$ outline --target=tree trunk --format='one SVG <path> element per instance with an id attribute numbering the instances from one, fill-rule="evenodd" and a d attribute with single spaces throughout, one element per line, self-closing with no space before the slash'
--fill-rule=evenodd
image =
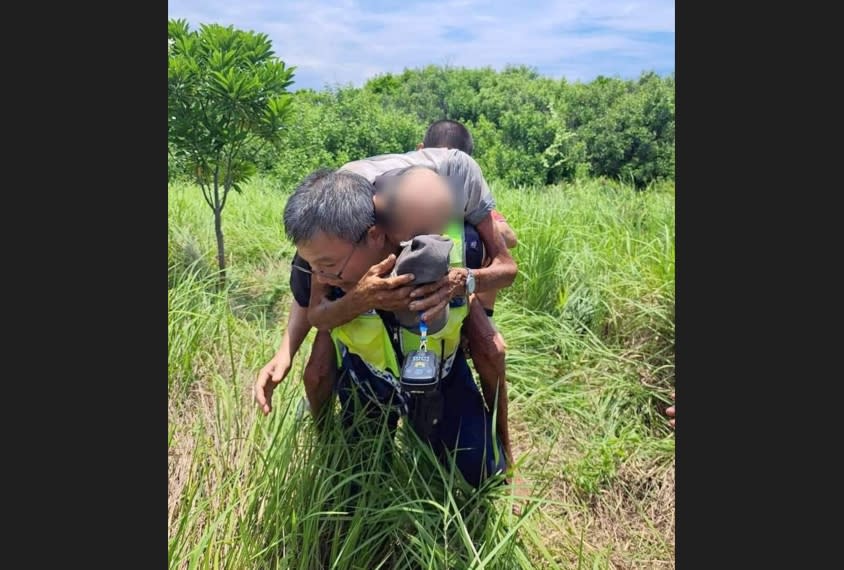
<path id="1" fill-rule="evenodd" d="M 218 287 L 221 292 L 225 288 L 226 274 L 224 240 L 222 229 L 221 208 L 218 207 L 214 209 L 215 223 L 215 230 L 217 245 L 219 272 L 219 278 Z"/>
<path id="2" fill-rule="evenodd" d="M 215 231 L 217 243 L 218 261 L 219 270 L 218 277 L 218 291 L 223 292 L 226 280 L 224 240 L 223 236 L 221 215 L 223 204 L 220 198 L 219 189 L 219 181 L 218 177 L 219 171 L 219 165 L 217 165 L 214 172 L 213 179 L 214 196 L 213 207 L 215 219 Z"/>

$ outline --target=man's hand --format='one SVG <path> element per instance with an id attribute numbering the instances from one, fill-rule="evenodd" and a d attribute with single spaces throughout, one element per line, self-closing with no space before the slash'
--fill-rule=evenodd
<path id="1" fill-rule="evenodd" d="M 672 405 L 665 410 L 666 414 L 670 418 L 669 425 L 673 428 L 675 428 L 675 415 L 676 411 L 675 409 L 675 405 Z M 673 402 L 675 399 L 675 393 L 672 393 L 671 397 Z"/>
<path id="2" fill-rule="evenodd" d="M 465 268 L 451 268 L 446 276 L 435 282 L 415 288 L 410 292 L 410 296 L 415 299 L 408 308 L 413 311 L 425 311 L 420 319 L 427 321 L 444 308 L 454 297 L 465 294 L 465 285 L 468 272 Z"/>
<path id="3" fill-rule="evenodd" d="M 411 299 L 409 295 L 412 288 L 409 284 L 414 278 L 413 273 L 394 277 L 382 277 L 391 271 L 395 264 L 396 256 L 391 254 L 383 261 L 374 265 L 339 299 L 330 300 L 328 296 L 329 286 L 317 280 L 312 279 L 310 303 L 307 312 L 309 323 L 321 331 L 327 331 L 351 321 L 359 315 L 374 309 L 393 311 L 407 308 Z"/>
<path id="4" fill-rule="evenodd" d="M 253 391 L 256 401 L 264 415 L 268 415 L 271 410 L 271 400 L 273 392 L 280 382 L 286 377 L 290 370 L 291 366 L 290 358 L 284 353 L 280 352 L 275 355 L 271 361 L 260 370 L 257 380 L 254 386 Z"/>
<path id="5" fill-rule="evenodd" d="M 408 284 L 414 280 L 414 274 L 408 274 L 392 277 L 383 277 L 393 269 L 396 259 L 395 255 L 391 254 L 384 260 L 372 266 L 364 275 L 353 289 L 349 292 L 363 308 L 362 312 L 375 308 L 387 311 L 406 310 L 411 300 L 410 293 L 413 287 Z"/>

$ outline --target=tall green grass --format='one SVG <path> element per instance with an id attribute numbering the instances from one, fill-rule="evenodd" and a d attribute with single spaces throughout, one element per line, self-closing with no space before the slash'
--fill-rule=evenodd
<path id="1" fill-rule="evenodd" d="M 197 188 L 179 185 L 169 187 L 169 453 L 168 548 L 170 568 L 476 568 L 673 567 L 673 437 L 663 415 L 674 378 L 674 252 L 673 185 L 640 192 L 606 181 L 591 180 L 554 188 L 515 189 L 492 185 L 500 209 L 517 232 L 520 244 L 512 251 L 521 271 L 514 284 L 500 295 L 495 320 L 507 341 L 511 410 L 511 435 L 527 486 L 520 516 L 513 515 L 514 489 L 495 478 L 477 492 L 467 486 L 453 466 L 441 466 L 402 424 L 394 441 L 379 431 L 350 446 L 345 431 L 332 421 L 319 433 L 308 416 L 296 414 L 302 392 L 301 375 L 313 332 L 306 341 L 287 380 L 275 392 L 271 416 L 263 417 L 250 399 L 255 374 L 277 350 L 290 301 L 288 283 L 292 246 L 284 239 L 281 215 L 287 194 L 268 180 L 259 179 L 229 201 L 222 218 L 230 269 L 227 291 L 215 292 L 213 219 Z"/>

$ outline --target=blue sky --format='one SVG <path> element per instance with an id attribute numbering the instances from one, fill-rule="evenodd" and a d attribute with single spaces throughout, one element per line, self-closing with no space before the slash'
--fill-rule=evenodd
<path id="1" fill-rule="evenodd" d="M 376 74 L 420 67 L 430 64 L 502 69 L 506 64 L 525 64 L 548 76 L 573 81 L 590 81 L 599 75 L 635 79 L 642 71 L 652 70 L 662 75 L 674 72 L 674 0 L 650 0 L 546 1 L 534 0 L 494 1 L 472 0 L 424 1 L 352 0 L 244 0 L 240 2 L 213 0 L 169 0 L 168 17 L 186 19 L 193 30 L 201 23 L 216 23 L 268 34 L 275 52 L 288 65 L 297 67 L 292 88 L 322 88 L 327 85 L 348 84 L 359 86 Z"/>

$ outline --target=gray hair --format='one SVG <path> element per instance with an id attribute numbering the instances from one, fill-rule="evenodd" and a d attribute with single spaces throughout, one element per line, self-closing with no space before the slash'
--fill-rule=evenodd
<path id="1" fill-rule="evenodd" d="M 295 244 L 309 240 L 319 231 L 353 243 L 360 241 L 368 230 L 375 222 L 375 215 L 373 199 L 373 186 L 366 178 L 349 171 L 325 169 L 320 169 L 307 176 L 295 190 L 288 200 L 285 207 L 283 217 L 286 234 Z"/>

